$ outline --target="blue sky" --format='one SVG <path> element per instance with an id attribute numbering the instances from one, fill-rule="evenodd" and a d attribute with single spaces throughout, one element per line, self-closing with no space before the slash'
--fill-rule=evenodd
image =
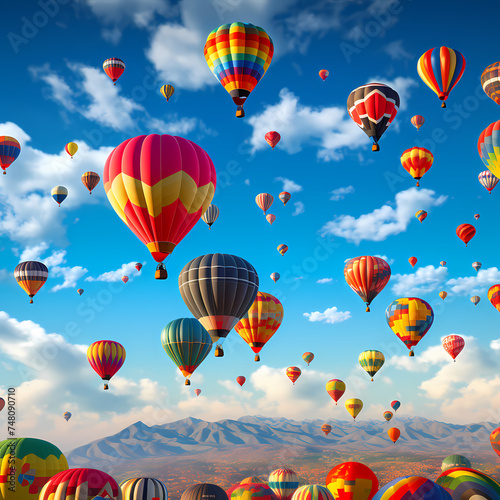
<path id="1" fill-rule="evenodd" d="M 478 134 L 499 116 L 499 108 L 480 88 L 482 69 L 499 59 L 490 35 L 496 31 L 495 7 L 481 8 L 436 8 L 432 2 L 311 2 L 292 0 L 224 0 L 70 1 L 9 3 L 2 18 L 4 78 L 0 134 L 16 136 L 22 147 L 21 155 L 0 180 L 0 336 L 2 392 L 18 387 L 18 434 L 50 439 L 65 450 L 111 433 L 140 419 L 149 425 L 190 416 L 212 420 L 252 414 L 298 418 L 350 419 L 341 402 L 336 408 L 323 387 L 330 378 L 342 378 L 348 385 L 345 397 L 360 397 L 366 405 L 358 418 L 380 418 L 393 399 L 400 399 L 403 413 L 456 422 L 498 421 L 500 398 L 498 313 L 487 300 L 488 287 L 500 281 L 495 249 L 498 243 L 496 214 L 499 192 L 489 195 L 476 179 L 483 166 L 476 149 Z M 163 283 L 153 279 L 155 264 L 146 248 L 119 219 L 108 202 L 101 182 L 90 197 L 79 178 L 87 169 L 101 173 L 107 156 L 121 141 L 145 133 L 168 133 L 192 139 L 207 151 L 215 164 L 219 183 L 214 201 L 221 213 L 211 231 L 200 221 L 168 260 L 169 279 Z M 160 346 L 160 331 L 170 320 L 191 315 L 178 293 L 177 278 L 182 267 L 195 256 L 211 252 L 232 253 L 251 261 L 260 276 L 260 290 L 276 295 L 285 306 L 282 326 L 261 353 L 261 364 L 254 363 L 252 352 L 233 330 L 226 342 L 226 356 L 216 360 L 211 353 L 193 376 L 191 388 L 184 388 L 181 375 Z M 207 67 L 202 48 L 209 32 L 225 22 L 247 21 L 265 28 L 275 43 L 275 56 L 268 71 L 247 101 L 245 119 L 234 118 L 234 104 Z M 384 82 L 399 92 L 402 106 L 380 143 L 381 151 L 372 154 L 370 141 L 348 116 L 345 105 L 350 91 L 370 81 Z M 434 307 L 436 321 L 411 358 L 385 322 L 385 309 L 396 297 L 420 296 Z M 463 53 L 467 66 L 444 111 L 436 95 L 420 80 L 415 65 L 424 51 L 442 44 Z M 344 283 L 344 260 L 361 255 L 384 255 L 392 270 L 392 278 L 366 314 L 361 299 Z M 102 339 L 119 340 L 127 350 L 127 361 L 106 392 L 84 356 L 89 343 Z M 32 304 L 13 278 L 13 270 L 21 260 L 44 260 L 51 276 Z M 402 151 L 415 145 L 429 148 L 435 161 L 418 188 L 399 162 Z M 372 383 L 356 362 L 360 351 L 375 348 L 385 353 L 386 363 Z M 452 333 L 466 336 L 466 347 L 454 365 L 440 345 L 441 338 Z M 123 58 L 127 68 L 115 88 L 101 69 L 107 57 Z M 276 220 L 271 227 L 253 200 L 260 192 L 272 193 Z M 454 229 L 464 222 L 476 225 L 477 234 L 466 249 Z M 62 183 L 70 192 L 60 209 L 50 196 L 51 188 Z M 299 365 L 304 371 L 294 388 L 284 374 L 286 366 Z M 273 152 L 263 139 L 267 130 L 279 131 L 283 139 Z M 165 82 L 175 85 L 175 93 L 168 104 L 158 90 Z M 427 122 L 418 132 L 409 122 L 414 113 L 423 115 Z M 80 148 L 72 161 L 63 149 L 70 140 Z M 317 354 L 309 369 L 300 357 L 305 350 Z M 286 208 L 277 198 L 284 188 L 293 194 Z M 420 208 L 430 214 L 421 225 L 413 215 Z M 283 258 L 275 248 L 283 242 L 290 248 Z M 482 296 L 477 308 L 468 301 L 473 293 Z M 242 390 L 235 383 L 238 374 L 248 378 Z M 330 75 L 323 83 L 317 72 L 328 68 Z M 480 260 L 484 266 L 477 274 L 470 264 Z M 68 425 L 61 416 L 67 410 L 74 414 Z M 419 258 L 414 270 L 407 261 L 410 255 Z M 282 274 L 276 285 L 269 276 L 273 271 Z M 145 264 L 140 274 L 133 270 L 134 262 Z M 443 289 L 449 293 L 444 303 L 437 295 Z M 124 273 L 131 277 L 126 286 L 119 280 Z"/>

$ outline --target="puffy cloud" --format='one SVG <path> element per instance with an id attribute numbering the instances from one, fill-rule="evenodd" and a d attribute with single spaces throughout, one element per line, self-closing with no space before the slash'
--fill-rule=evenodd
<path id="1" fill-rule="evenodd" d="M 130 262 L 128 263 L 124 263 L 119 269 L 111 271 L 105 272 L 100 275 L 96 278 L 90 277 L 85 278 L 85 281 L 92 282 L 98 281 L 103 282 L 116 282 L 121 281 L 123 276 L 128 276 L 131 281 L 133 277 L 141 275 L 141 271 L 137 271 L 135 267 L 136 262 Z M 144 261 L 143 265 L 147 264 Z"/>
<path id="2" fill-rule="evenodd" d="M 403 40 L 399 39 L 391 42 L 384 47 L 384 51 L 394 60 L 400 61 L 406 59 L 413 59 L 414 56 L 407 51 L 403 46 Z"/>
<path id="3" fill-rule="evenodd" d="M 395 207 L 386 204 L 370 213 L 361 215 L 357 218 L 350 215 L 341 215 L 326 223 L 321 230 L 323 235 L 330 234 L 341 237 L 356 244 L 364 240 L 371 241 L 383 241 L 389 236 L 398 234 L 406 230 L 416 211 L 422 206 L 430 207 L 442 205 L 448 197 L 443 195 L 436 197 L 434 191 L 426 189 L 418 189 L 414 187 L 397 193 L 395 199 Z"/>
<path id="4" fill-rule="evenodd" d="M 295 210 L 292 214 L 292 216 L 296 216 L 301 214 L 304 213 L 305 209 L 304 203 L 300 201 L 294 203 L 295 209 Z"/>
<path id="5" fill-rule="evenodd" d="M 244 183 L 248 186 L 250 185 L 250 180 L 249 179 L 245 179 Z"/>
<path id="6" fill-rule="evenodd" d="M 337 201 L 341 200 L 345 198 L 345 195 L 354 193 L 355 191 L 354 186 L 350 185 L 346 187 L 341 187 L 333 190 L 331 193 L 330 200 Z"/>
<path id="7" fill-rule="evenodd" d="M 318 279 L 317 282 L 319 284 L 331 283 L 334 280 L 331 278 L 321 278 L 323 279 Z"/>
<path id="8" fill-rule="evenodd" d="M 64 279 L 63 283 L 55 286 L 51 289 L 52 292 L 56 292 L 62 289 L 69 288 L 74 288 L 78 280 L 88 272 L 87 269 L 80 266 L 66 267 L 60 267 L 56 266 L 51 269 L 52 276 L 57 277 L 63 277 Z"/>
<path id="9" fill-rule="evenodd" d="M 419 267 L 415 273 L 409 274 L 396 274 L 391 276 L 392 289 L 393 293 L 399 296 L 409 296 L 423 294 L 435 291 L 443 282 L 446 278 L 447 274 L 447 268 L 443 267 L 435 267 L 431 265 L 423 267 Z"/>
<path id="10" fill-rule="evenodd" d="M 291 194 L 296 193 L 302 191 L 302 186 L 298 184 L 294 181 L 287 178 L 282 177 L 278 177 L 273 180 L 277 181 L 282 182 L 283 185 L 282 190 L 291 193 Z"/>
<path id="11" fill-rule="evenodd" d="M 328 308 L 323 312 L 318 311 L 309 313 L 303 313 L 304 316 L 308 318 L 310 322 L 322 322 L 330 324 L 339 323 L 349 319 L 351 315 L 349 311 L 343 312 L 338 310 L 338 309 L 335 305 L 334 307 Z"/>
<path id="12" fill-rule="evenodd" d="M 500 350 L 500 339 L 495 339 L 490 342 L 490 348 L 494 350 Z"/>
<path id="13" fill-rule="evenodd" d="M 458 295 L 464 295 L 475 294 L 483 292 L 488 288 L 493 285 L 500 282 L 500 273 L 499 269 L 495 267 L 484 269 L 480 269 L 477 273 L 467 277 L 451 278 L 453 279 L 448 280 L 446 284 L 450 291 Z"/>

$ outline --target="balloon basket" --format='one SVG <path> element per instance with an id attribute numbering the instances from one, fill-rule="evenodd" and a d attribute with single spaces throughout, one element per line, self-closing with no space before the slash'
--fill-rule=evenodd
<path id="1" fill-rule="evenodd" d="M 223 347 L 217 346 L 215 350 L 215 357 L 222 357 L 224 356 L 224 352 L 222 348 Z"/>
<path id="2" fill-rule="evenodd" d="M 108 384 L 106 382 L 104 385 L 104 390 L 108 390 L 109 388 Z"/>
<path id="3" fill-rule="evenodd" d="M 245 117 L 245 113 L 242 106 L 238 106 L 237 109 L 236 113 L 236 117 L 240 118 Z"/>
<path id="4" fill-rule="evenodd" d="M 375 143 L 372 146 L 372 151 L 379 151 L 380 149 L 379 145 Z"/>
<path id="5" fill-rule="evenodd" d="M 191 385 L 190 380 L 188 379 L 186 379 L 184 385 L 187 386 Z"/>
<path id="6" fill-rule="evenodd" d="M 441 108 L 446 108 L 446 103 L 444 102 L 442 102 Z"/>
<path id="7" fill-rule="evenodd" d="M 255 362 L 259 362 L 260 360 L 260 356 L 257 354 L 256 353 L 254 360 Z"/>
<path id="8" fill-rule="evenodd" d="M 411 350 L 410 349 L 409 355 L 410 357 L 414 357 L 414 352 Z"/>

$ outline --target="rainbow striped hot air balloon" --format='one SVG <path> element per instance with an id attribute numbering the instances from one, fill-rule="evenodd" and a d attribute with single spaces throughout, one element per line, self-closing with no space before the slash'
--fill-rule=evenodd
<path id="1" fill-rule="evenodd" d="M 326 385 L 326 391 L 335 402 L 336 406 L 338 401 L 344 393 L 346 389 L 346 385 L 342 380 L 338 379 L 333 379 L 328 381 Z"/>
<path id="2" fill-rule="evenodd" d="M 296 380 L 300 377 L 301 373 L 301 369 L 295 366 L 291 366 L 293 367 L 288 367 L 286 370 L 286 375 L 292 382 L 294 386 Z"/>
<path id="3" fill-rule="evenodd" d="M 284 244 L 280 244 L 282 245 L 278 245 L 277 249 L 279 253 L 283 256 L 287 252 L 288 248 L 288 246 Z"/>
<path id="4" fill-rule="evenodd" d="M 308 367 L 311 361 L 312 362 L 315 356 L 314 355 L 312 352 L 305 352 L 302 356 L 302 359 L 307 363 Z"/>
<path id="5" fill-rule="evenodd" d="M 327 488 L 320 485 L 314 484 L 312 485 L 305 485 L 298 488 L 292 496 L 292 500 L 334 500 L 334 498 Z"/>
<path id="6" fill-rule="evenodd" d="M 475 469 L 462 467 L 457 467 L 445 471 L 436 479 L 436 483 L 445 489 L 451 496 L 453 500 L 471 499 L 486 500 L 498 500 L 500 497 L 500 484 L 489 476 Z"/>
<path id="7" fill-rule="evenodd" d="M 299 485 L 299 480 L 297 474 L 292 469 L 284 468 L 279 468 L 270 473 L 268 484 L 279 500 L 291 500 L 292 497 Z"/>
<path id="8" fill-rule="evenodd" d="M 496 178 L 500 178 L 500 120 L 492 123 L 485 129 L 481 133 L 478 140 L 478 152 L 481 159 L 485 165 Z"/>
<path id="9" fill-rule="evenodd" d="M 451 500 L 450 496 L 445 489 L 431 480 L 424 477 L 416 476 L 404 476 L 396 479 L 390 482 L 380 489 L 373 498 L 373 500 L 391 500 L 400 499 L 423 500 Z"/>
<path id="10" fill-rule="evenodd" d="M 419 115 L 416 115 L 411 118 L 411 123 L 417 130 L 418 131 L 421 126 L 425 123 L 425 120 L 423 116 Z"/>
<path id="11" fill-rule="evenodd" d="M 417 65 L 417 70 L 420 77 L 427 86 L 437 94 L 442 103 L 442 108 L 446 107 L 445 103 L 451 91 L 461 78 L 465 69 L 466 64 L 465 59 L 461 53 L 456 50 L 444 46 L 427 50 L 420 58 Z"/>
<path id="12" fill-rule="evenodd" d="M 263 210 L 264 214 L 266 214 L 267 210 L 270 208 L 273 203 L 274 199 L 272 195 L 268 193 L 261 193 L 256 196 L 255 201 L 259 208 Z"/>
<path id="13" fill-rule="evenodd" d="M 87 352 L 87 357 L 91 366 L 95 371 L 104 381 L 104 390 L 108 390 L 109 386 L 108 382 L 117 372 L 125 362 L 126 354 L 124 347 L 118 342 L 107 340 L 101 340 L 90 345 Z"/>
<path id="14" fill-rule="evenodd" d="M 231 97 L 237 106 L 236 117 L 245 117 L 243 106 L 250 94 L 266 72 L 271 62 L 274 51 L 273 42 L 264 29 L 249 23 L 235 22 L 230 24 L 224 24 L 210 33 L 204 47 L 204 53 L 207 64 L 214 75 Z"/>
<path id="15" fill-rule="evenodd" d="M 426 218 L 428 214 L 427 213 L 427 212 L 423 210 L 420 210 L 415 213 L 415 217 L 422 223 Z"/>
<path id="16" fill-rule="evenodd" d="M 33 298 L 40 289 L 45 283 L 48 277 L 49 272 L 47 267 L 43 263 L 35 261 L 26 261 L 17 265 L 14 271 L 14 276 L 17 282 L 30 298 L 30 303 L 33 303 Z"/>
<path id="17" fill-rule="evenodd" d="M 16 160 L 20 153 L 21 147 L 18 141 L 14 138 L 10 136 L 0 136 L 0 166 L 3 170 L 3 174 L 6 175 L 6 169 Z"/>

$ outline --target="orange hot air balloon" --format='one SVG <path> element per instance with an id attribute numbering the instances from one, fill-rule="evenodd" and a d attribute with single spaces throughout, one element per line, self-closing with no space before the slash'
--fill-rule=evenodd
<path id="1" fill-rule="evenodd" d="M 408 259 L 408 260 L 412 267 L 413 268 L 417 262 L 418 261 L 416 257 L 413 256 Z"/>
<path id="2" fill-rule="evenodd" d="M 476 232 L 476 230 L 474 226 L 470 224 L 462 224 L 457 227 L 456 232 L 457 236 L 465 243 L 466 247 L 467 247 L 468 242 L 473 238 Z"/>
<path id="3" fill-rule="evenodd" d="M 236 379 L 237 383 L 242 387 L 246 381 L 246 378 L 243 376 L 238 376 Z"/>
<path id="4" fill-rule="evenodd" d="M 443 301 L 447 296 L 448 295 L 446 291 L 442 291 L 439 293 L 440 299 L 441 297 Z"/>
<path id="5" fill-rule="evenodd" d="M 488 298 L 493 306 L 500 312 L 500 284 L 496 284 L 489 288 L 488 293 Z"/>
<path id="6" fill-rule="evenodd" d="M 194 391 L 197 397 L 201 394 L 201 390 L 199 389 L 195 389 L 195 391 Z"/>
<path id="7" fill-rule="evenodd" d="M 312 352 L 305 352 L 302 356 L 302 359 L 307 363 L 308 367 L 311 361 L 312 362 L 315 356 L 314 355 Z"/>
<path id="8" fill-rule="evenodd" d="M 301 373 L 301 372 L 300 368 L 293 366 L 292 367 L 288 367 L 286 370 L 286 374 L 293 384 L 294 385 L 296 380 L 300 377 Z"/>
<path id="9" fill-rule="evenodd" d="M 104 386 L 104 390 L 108 390 L 108 382 L 116 372 L 120 369 L 124 362 L 126 357 L 126 353 L 124 347 L 118 342 L 107 340 L 103 340 L 95 342 L 89 346 L 87 353 L 87 357 L 90 364 L 97 374 L 105 381 Z"/>
<path id="10" fill-rule="evenodd" d="M 335 402 L 336 406 L 338 401 L 344 393 L 346 389 L 346 385 L 342 380 L 338 379 L 332 379 L 326 383 L 326 391 Z"/>
<path id="11" fill-rule="evenodd" d="M 361 298 L 366 304 L 366 312 L 370 311 L 370 304 L 375 297 L 383 290 L 390 278 L 391 274 L 390 266 L 382 258 L 371 256 L 362 256 L 349 260 L 345 265 L 344 272 L 344 276 L 347 283 Z"/>
<path id="12" fill-rule="evenodd" d="M 93 189 L 97 186 L 100 180 L 100 176 L 96 173 L 91 171 L 88 171 L 83 174 L 81 178 L 82 182 L 87 189 L 89 190 L 89 194 L 91 194 Z"/>
<path id="13" fill-rule="evenodd" d="M 319 76 L 324 82 L 329 75 L 329 71 L 324 69 L 323 69 L 319 71 Z"/>
<path id="14" fill-rule="evenodd" d="M 104 189 L 113 208 L 122 220 L 147 247 L 155 261 L 161 262 L 167 258 L 178 244 L 195 225 L 206 211 L 212 200 L 216 186 L 216 175 L 215 168 L 208 154 L 194 142 L 176 136 L 151 134 L 139 136 L 125 141 L 113 150 L 107 159 L 104 169 Z"/>
<path id="15" fill-rule="evenodd" d="M 291 194 L 288 192 L 284 192 L 286 191 L 279 193 L 279 198 L 283 203 L 286 207 L 287 202 L 291 199 Z"/>
<path id="16" fill-rule="evenodd" d="M 401 433 L 399 429 L 394 427 L 389 429 L 388 428 L 387 434 L 388 432 L 389 437 L 394 444 L 396 443 L 396 442 L 399 438 Z"/>
<path id="17" fill-rule="evenodd" d="M 411 118 L 411 123 L 417 130 L 418 131 L 421 126 L 425 123 L 425 120 L 423 116 L 419 115 L 416 115 Z"/>
<path id="18" fill-rule="evenodd" d="M 443 339 L 442 343 L 443 347 L 453 359 L 455 362 L 455 359 L 458 355 L 463 349 L 465 345 L 465 340 L 461 336 L 455 335 L 449 335 Z"/>
<path id="19" fill-rule="evenodd" d="M 274 199 L 272 195 L 268 193 L 262 193 L 258 195 L 257 195 L 255 199 L 256 204 L 263 210 L 264 214 L 265 214 L 272 204 L 274 200 Z"/>
<path id="20" fill-rule="evenodd" d="M 500 427 L 498 427 L 491 432 L 490 437 L 490 443 L 493 449 L 497 454 L 500 458 Z"/>
<path id="21" fill-rule="evenodd" d="M 432 166 L 434 157 L 432 153 L 425 148 L 413 147 L 404 151 L 401 157 L 401 162 L 403 167 L 413 178 L 417 180 L 417 187 L 419 187 L 419 181 L 423 176 Z"/>
<path id="22" fill-rule="evenodd" d="M 270 131 L 265 134 L 265 139 L 266 141 L 272 148 L 274 151 L 274 148 L 279 142 L 281 138 L 280 134 L 278 132 L 274 131 Z"/>
<path id="23" fill-rule="evenodd" d="M 332 428 L 331 425 L 327 424 L 323 424 L 321 428 L 325 435 L 326 436 L 330 433 Z"/>
<path id="24" fill-rule="evenodd" d="M 268 221 L 271 226 L 276 219 L 276 216 L 273 214 L 267 214 L 266 216 L 266 220 Z"/>

